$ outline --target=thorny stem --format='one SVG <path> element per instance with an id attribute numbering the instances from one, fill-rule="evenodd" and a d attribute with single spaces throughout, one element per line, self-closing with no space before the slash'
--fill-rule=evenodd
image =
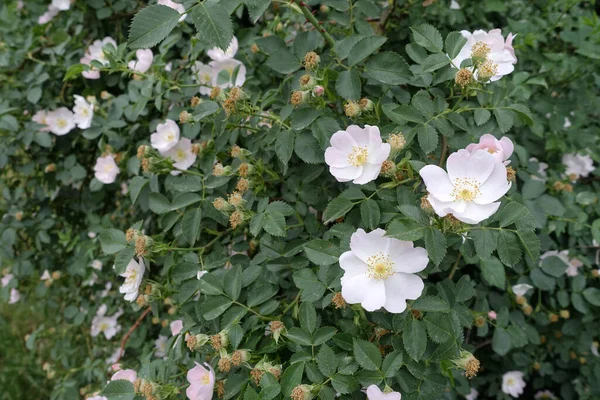
<path id="1" fill-rule="evenodd" d="M 335 41 L 331 35 L 321 26 L 319 22 L 314 16 L 303 1 L 298 2 L 300 9 L 307 20 L 309 22 L 314 26 L 317 31 L 321 33 L 321 34 L 330 46 L 332 50 L 335 45 Z"/>
<path id="2" fill-rule="evenodd" d="M 117 364 L 123 355 L 126 343 L 130 336 L 141 323 L 144 318 L 151 312 L 151 307 L 148 307 L 137 320 L 134 325 L 130 328 L 123 338 L 121 342 L 119 351 L 119 355 L 116 361 Z"/>

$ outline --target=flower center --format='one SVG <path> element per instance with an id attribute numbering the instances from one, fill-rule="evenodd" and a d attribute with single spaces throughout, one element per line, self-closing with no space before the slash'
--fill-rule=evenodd
<path id="1" fill-rule="evenodd" d="M 487 149 L 488 153 L 493 154 L 497 153 L 496 152 L 496 150 L 491 148 L 489 148 Z"/>
<path id="2" fill-rule="evenodd" d="M 515 384 L 515 383 L 514 379 L 510 378 L 507 380 L 507 384 L 511 386 Z"/>
<path id="3" fill-rule="evenodd" d="M 102 331 L 106 331 L 104 330 L 108 329 L 108 324 L 104 322 L 102 324 L 101 322 L 100 329 Z"/>
<path id="4" fill-rule="evenodd" d="M 210 378 L 209 374 L 204 374 L 200 380 L 202 384 L 207 385 L 210 383 Z"/>
<path id="5" fill-rule="evenodd" d="M 129 276 L 126 278 L 125 283 L 127 284 L 131 284 L 136 281 L 137 277 L 137 271 L 133 270 L 131 270 Z"/>
<path id="6" fill-rule="evenodd" d="M 353 146 L 352 151 L 348 156 L 348 163 L 356 167 L 363 166 L 367 161 L 368 155 L 368 151 L 366 146 L 361 147 L 357 146 Z"/>
<path id="7" fill-rule="evenodd" d="M 173 133 L 169 132 L 168 134 L 167 132 L 166 138 L 168 142 L 169 142 L 173 141 L 175 136 L 174 135 Z"/>
<path id="8" fill-rule="evenodd" d="M 394 264 L 390 257 L 380 252 L 372 256 L 367 259 L 367 263 L 368 267 L 367 276 L 379 280 L 384 280 L 388 278 L 394 274 Z"/>
<path id="9" fill-rule="evenodd" d="M 484 79 L 482 80 L 487 80 L 497 75 L 498 69 L 498 64 L 490 60 L 486 60 L 479 68 L 478 73 L 479 78 Z"/>
<path id="10" fill-rule="evenodd" d="M 491 51 L 490 47 L 485 43 L 479 41 L 474 44 L 471 49 L 472 51 L 472 57 L 475 58 L 486 59 L 488 55 Z"/>
<path id="11" fill-rule="evenodd" d="M 81 114 L 84 116 L 88 116 L 89 114 L 89 110 L 85 108 L 81 110 Z"/>
<path id="12" fill-rule="evenodd" d="M 211 79 L 211 76 L 207 73 L 203 73 L 201 77 L 202 83 L 209 83 Z"/>
<path id="13" fill-rule="evenodd" d="M 67 123 L 67 121 L 65 119 L 61 118 L 57 120 L 57 125 L 59 128 L 63 128 L 66 127 Z"/>
<path id="14" fill-rule="evenodd" d="M 471 178 L 457 178 L 454 183 L 454 188 L 451 194 L 456 200 L 460 200 L 468 202 L 472 201 L 481 194 L 479 187 L 479 183 L 475 180 Z"/>
<path id="15" fill-rule="evenodd" d="M 181 161 L 185 159 L 185 152 L 182 150 L 178 150 L 176 154 L 178 160 Z"/>

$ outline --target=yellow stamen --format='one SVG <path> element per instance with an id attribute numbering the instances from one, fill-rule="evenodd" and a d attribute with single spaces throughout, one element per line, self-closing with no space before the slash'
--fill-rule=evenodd
<path id="1" fill-rule="evenodd" d="M 354 166 L 357 167 L 364 165 L 367 161 L 368 157 L 368 151 L 366 146 L 362 147 L 354 146 L 351 153 L 348 156 L 348 163 Z"/>

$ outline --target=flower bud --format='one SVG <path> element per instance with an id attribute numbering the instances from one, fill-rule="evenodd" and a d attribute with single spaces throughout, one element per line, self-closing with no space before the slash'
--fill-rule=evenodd
<path id="1" fill-rule="evenodd" d="M 348 101 L 344 106 L 344 111 L 346 116 L 353 118 L 359 116 L 361 113 L 361 109 L 358 103 L 354 101 Z"/>
<path id="2" fill-rule="evenodd" d="M 101 99 L 106 100 L 108 99 L 113 96 L 108 92 L 106 91 L 102 91 L 100 95 Z"/>
<path id="3" fill-rule="evenodd" d="M 138 147 L 137 154 L 137 158 L 139 159 L 143 159 L 149 155 L 150 155 L 151 151 L 151 149 L 149 146 L 145 145 L 142 145 Z"/>
<path id="4" fill-rule="evenodd" d="M 522 307 L 522 309 L 523 313 L 527 316 L 531 315 L 532 311 L 533 313 L 533 307 L 528 304 L 527 304 Z"/>
<path id="5" fill-rule="evenodd" d="M 320 9 L 319 7 L 320 12 L 325 13 L 329 13 L 330 11 L 330 7 L 324 4 L 321 4 Z"/>
<path id="6" fill-rule="evenodd" d="M 56 169 L 56 164 L 52 163 L 50 164 L 48 164 L 45 168 L 45 173 L 50 173 L 55 171 Z"/>
<path id="7" fill-rule="evenodd" d="M 520 305 L 525 305 L 527 302 L 526 298 L 522 296 L 518 295 L 516 297 L 516 303 Z"/>
<path id="8" fill-rule="evenodd" d="M 308 71 L 315 71 L 318 67 L 320 62 L 320 58 L 318 54 L 312 51 L 305 54 L 303 61 L 304 68 Z"/>
<path id="9" fill-rule="evenodd" d="M 560 317 L 564 319 L 568 319 L 570 318 L 570 314 L 569 310 L 565 310 L 567 309 L 563 310 L 560 310 L 559 315 L 560 313 Z"/>
<path id="10" fill-rule="evenodd" d="M 62 275 L 60 271 L 53 271 L 51 275 L 52 279 L 56 280 L 60 279 L 61 275 Z"/>
<path id="11" fill-rule="evenodd" d="M 496 320 L 497 318 L 497 313 L 494 311 L 489 311 L 487 315 L 490 320 Z"/>
<path id="12" fill-rule="evenodd" d="M 237 210 L 230 215 L 229 221 L 231 226 L 231 228 L 235 229 L 239 226 L 244 222 L 244 215 L 241 211 Z"/>
<path id="13" fill-rule="evenodd" d="M 142 235 L 137 237 L 135 241 L 135 250 L 136 254 L 138 257 L 142 257 L 146 256 L 149 252 L 149 249 L 153 243 L 153 239 L 148 236 Z"/>
<path id="14" fill-rule="evenodd" d="M 424 196 L 421 198 L 420 205 L 421 209 L 428 213 L 434 212 L 433 211 L 433 209 L 428 199 L 428 196 Z"/>
<path id="15" fill-rule="evenodd" d="M 486 321 L 484 317 L 482 316 L 477 316 L 474 323 L 476 327 L 480 328 L 484 326 L 485 326 Z"/>
<path id="16" fill-rule="evenodd" d="M 292 105 L 297 106 L 301 105 L 307 102 L 309 93 L 308 91 L 293 91 L 291 96 L 290 101 Z"/>
<path id="17" fill-rule="evenodd" d="M 253 44 L 252 44 L 251 48 L 251 52 L 254 53 L 258 53 L 260 50 L 259 46 L 255 43 Z"/>
<path id="18" fill-rule="evenodd" d="M 515 182 L 516 180 L 516 172 L 513 167 L 508 166 L 506 169 L 507 173 L 507 180 L 510 182 Z"/>
<path id="19" fill-rule="evenodd" d="M 478 371 L 480 367 L 480 363 L 478 359 L 474 357 L 471 353 L 465 350 L 461 350 L 460 354 L 460 358 L 453 360 L 453 363 L 459 368 L 465 370 L 465 377 L 471 379 L 476 376 Z"/>
<path id="20" fill-rule="evenodd" d="M 246 179 L 244 178 L 240 178 L 237 183 L 236 186 L 236 190 L 240 192 L 241 193 L 243 193 L 249 190 L 250 186 L 250 182 Z"/>
<path id="21" fill-rule="evenodd" d="M 245 200 L 243 198 L 241 193 L 236 191 L 234 191 L 234 192 L 228 195 L 228 202 L 237 208 L 242 206 L 245 204 Z"/>
<path id="22" fill-rule="evenodd" d="M 234 101 L 235 102 L 246 99 L 248 98 L 247 94 L 239 87 L 235 87 L 231 88 L 228 94 L 228 98 Z"/>
<path id="23" fill-rule="evenodd" d="M 210 93 L 209 96 L 211 100 L 216 100 L 220 101 L 225 100 L 225 97 L 223 93 L 221 88 L 217 86 L 216 86 L 212 88 Z"/>
<path id="24" fill-rule="evenodd" d="M 395 175 L 396 171 L 397 170 L 396 165 L 393 161 L 389 160 L 385 160 L 382 164 L 380 172 L 380 175 L 387 177 L 392 177 Z"/>
<path id="25" fill-rule="evenodd" d="M 551 323 L 555 323 L 559 321 L 559 317 L 558 315 L 554 313 L 550 313 L 548 316 L 549 320 Z"/>
<path id="26" fill-rule="evenodd" d="M 210 338 L 206 335 L 205 334 L 201 334 L 191 335 L 191 334 L 187 336 L 186 341 L 186 345 L 190 350 L 191 351 L 196 351 L 198 350 L 209 341 Z"/>
<path id="27" fill-rule="evenodd" d="M 334 305 L 336 309 L 345 308 L 347 304 L 345 300 L 340 292 L 336 292 L 332 298 L 332 304 Z"/>
<path id="28" fill-rule="evenodd" d="M 267 335 L 272 335 L 276 343 L 278 343 L 279 338 L 281 334 L 285 332 L 285 325 L 280 321 L 276 320 L 274 321 L 269 322 L 265 331 L 266 336 Z"/>
<path id="29" fill-rule="evenodd" d="M 250 355 L 249 351 L 245 350 L 235 350 L 231 356 L 231 360 L 233 365 L 235 366 L 239 366 L 243 363 L 248 361 L 250 359 Z"/>
<path id="30" fill-rule="evenodd" d="M 198 106 L 198 105 L 202 103 L 202 99 L 197 96 L 195 96 L 191 98 L 190 103 L 191 107 L 194 108 Z"/>
<path id="31" fill-rule="evenodd" d="M 315 97 L 319 97 L 323 96 L 323 95 L 325 91 L 324 87 L 320 85 L 316 85 L 313 90 L 313 92 L 312 92 Z"/>
<path id="32" fill-rule="evenodd" d="M 251 165 L 247 163 L 243 163 L 238 167 L 238 171 L 237 171 L 240 176 L 244 178 L 247 178 L 250 173 L 251 173 L 253 169 L 252 165 Z"/>
<path id="33" fill-rule="evenodd" d="M 456 73 L 455 78 L 455 83 L 459 86 L 464 88 L 465 87 L 469 85 L 473 80 L 473 74 L 469 69 L 463 68 Z"/>
<path id="34" fill-rule="evenodd" d="M 24 213 L 21 211 L 19 211 L 15 213 L 15 218 L 17 221 L 21 221 L 23 219 Z"/>
<path id="35" fill-rule="evenodd" d="M 183 124 L 194 121 L 193 120 L 193 115 L 188 112 L 184 110 L 179 114 L 179 118 L 180 124 Z"/>
<path id="36" fill-rule="evenodd" d="M 92 105 L 94 105 L 98 102 L 97 101 L 96 97 L 92 95 L 88 95 L 87 97 L 86 95 L 86 101 Z"/>
<path id="37" fill-rule="evenodd" d="M 221 357 L 218 362 L 218 367 L 220 371 L 225 372 L 229 372 L 231 368 L 232 362 L 231 358 L 226 353 L 221 356 Z"/>
<path id="38" fill-rule="evenodd" d="M 291 397 L 292 400 L 310 400 L 314 397 L 313 396 L 311 392 L 314 386 L 310 385 L 306 385 L 302 384 L 304 385 L 299 385 L 297 386 L 292 390 Z"/>
<path id="39" fill-rule="evenodd" d="M 232 210 L 233 206 L 224 199 L 220 197 L 218 197 L 212 203 L 215 209 L 226 212 Z"/>
<path id="40" fill-rule="evenodd" d="M 308 74 L 304 74 L 299 80 L 300 86 L 302 90 L 309 90 L 314 88 L 316 82 L 314 78 L 310 75 Z"/>
<path id="41" fill-rule="evenodd" d="M 210 337 L 211 345 L 216 351 L 219 351 L 224 348 L 229 344 L 229 341 L 228 336 L 226 331 L 222 331 L 217 334 Z"/>
<path id="42" fill-rule="evenodd" d="M 358 103 L 361 110 L 362 111 L 372 111 L 374 108 L 374 104 L 371 100 L 366 98 L 362 98 Z"/>

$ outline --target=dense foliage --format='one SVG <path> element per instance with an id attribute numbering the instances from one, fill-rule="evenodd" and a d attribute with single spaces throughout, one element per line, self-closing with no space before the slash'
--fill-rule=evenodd
<path id="1" fill-rule="evenodd" d="M 571 0 L 400 1 L 342 0 L 279 1 L 259 0 L 150 1 L 120 0 L 5 0 L 0 7 L 0 211 L 0 381 L 3 399 L 240 399 L 244 400 L 366 398 L 412 399 L 508 398 L 589 399 L 600 398 L 599 313 L 600 205 L 597 163 L 600 159 L 600 25 L 594 3 Z"/>

